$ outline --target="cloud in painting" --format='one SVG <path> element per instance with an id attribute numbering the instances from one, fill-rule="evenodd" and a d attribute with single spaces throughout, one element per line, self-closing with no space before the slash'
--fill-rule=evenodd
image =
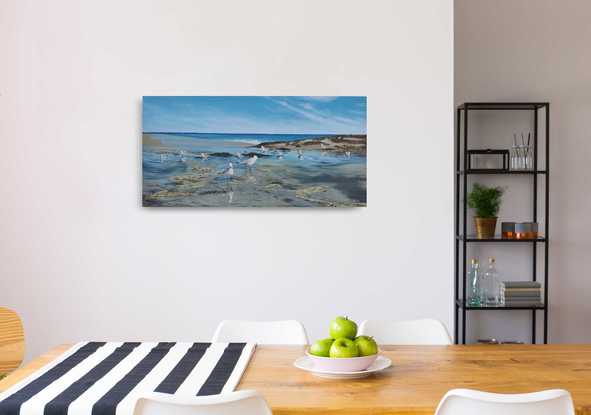
<path id="1" fill-rule="evenodd" d="M 278 96 L 262 97 L 249 97 L 245 96 L 231 97 L 210 96 L 200 97 L 164 97 L 152 96 L 143 98 L 143 130 L 147 132 L 201 132 L 298 134 L 307 133 L 352 134 L 366 132 L 366 97 L 351 97 L 347 96 L 335 97 L 282 97 Z"/>
<path id="2" fill-rule="evenodd" d="M 335 100 L 339 97 L 331 96 L 303 96 L 299 99 L 305 100 L 321 102 L 330 102 Z"/>

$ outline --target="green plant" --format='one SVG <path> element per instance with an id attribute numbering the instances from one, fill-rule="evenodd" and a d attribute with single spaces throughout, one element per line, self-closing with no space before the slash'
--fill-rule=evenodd
<path id="1" fill-rule="evenodd" d="M 473 209 L 475 209 L 476 217 L 485 218 L 492 218 L 497 216 L 501 204 L 501 200 L 504 190 L 500 187 L 487 187 L 477 183 L 473 185 L 472 191 L 468 194 L 468 206 Z"/>

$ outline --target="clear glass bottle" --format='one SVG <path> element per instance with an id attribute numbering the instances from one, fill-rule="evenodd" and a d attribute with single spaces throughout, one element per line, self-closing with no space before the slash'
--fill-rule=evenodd
<path id="1" fill-rule="evenodd" d="M 479 268 L 479 263 L 477 259 L 471 259 L 471 268 L 469 274 L 469 281 L 470 287 L 469 294 L 468 305 L 474 307 L 479 307 L 483 305 L 483 301 L 480 271 Z"/>
<path id="2" fill-rule="evenodd" d="M 518 170 L 525 170 L 526 168 L 526 164 L 527 150 L 525 145 L 519 145 L 518 148 L 518 155 L 519 153 L 518 160 Z"/>
<path id="3" fill-rule="evenodd" d="M 510 170 L 518 170 L 518 159 L 519 157 L 517 145 L 513 145 L 511 148 L 510 153 Z"/>
<path id="4" fill-rule="evenodd" d="M 532 147 L 528 145 L 526 148 L 527 153 L 526 160 L 526 169 L 529 170 L 533 170 L 533 157 L 534 159 L 533 151 Z"/>
<path id="5" fill-rule="evenodd" d="M 502 304 L 501 285 L 499 278 L 498 273 L 495 266 L 495 258 L 490 257 L 488 261 L 489 263 L 488 268 L 484 274 L 482 280 L 483 289 L 485 297 L 485 305 L 490 306 L 498 306 Z"/>

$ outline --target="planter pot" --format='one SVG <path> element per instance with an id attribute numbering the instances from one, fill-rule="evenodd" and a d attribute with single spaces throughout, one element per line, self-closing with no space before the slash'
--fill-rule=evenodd
<path id="1" fill-rule="evenodd" d="M 475 217 L 474 219 L 475 221 L 476 235 L 478 239 L 485 239 L 494 238 L 495 232 L 497 221 L 497 217 L 487 218 Z"/>

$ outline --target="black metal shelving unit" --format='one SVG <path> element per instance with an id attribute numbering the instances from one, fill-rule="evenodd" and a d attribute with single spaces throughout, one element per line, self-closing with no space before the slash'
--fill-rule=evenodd
<path id="1" fill-rule="evenodd" d="M 537 312 L 543 312 L 543 342 L 548 343 L 548 294 L 549 214 L 549 141 L 550 106 L 548 102 L 502 102 L 498 103 L 484 102 L 467 102 L 457 107 L 455 155 L 455 278 L 454 288 L 455 298 L 454 304 L 455 344 L 466 344 L 467 312 L 472 311 L 526 310 L 531 312 L 532 319 L 531 334 L 532 343 L 536 344 Z M 493 306 L 473 307 L 466 304 L 467 292 L 467 246 L 472 243 L 505 243 L 532 244 L 532 280 L 537 281 L 538 244 L 544 244 L 544 295 L 543 303 L 525 306 Z M 468 176 L 473 175 L 508 175 L 531 176 L 533 196 L 532 218 L 534 222 L 538 222 L 538 198 L 541 192 L 538 192 L 539 178 L 545 177 L 544 206 L 544 235 L 532 240 L 495 238 L 481 239 L 467 235 L 467 208 Z M 467 169 L 469 143 L 468 128 L 470 111 L 504 111 L 525 111 L 534 113 L 533 144 L 534 153 L 532 170 L 483 170 Z M 542 143 L 545 145 L 543 170 L 539 170 L 539 148 L 538 125 L 540 121 L 540 110 L 545 114 L 545 139 Z M 460 316 L 461 318 L 461 339 L 460 336 Z"/>

